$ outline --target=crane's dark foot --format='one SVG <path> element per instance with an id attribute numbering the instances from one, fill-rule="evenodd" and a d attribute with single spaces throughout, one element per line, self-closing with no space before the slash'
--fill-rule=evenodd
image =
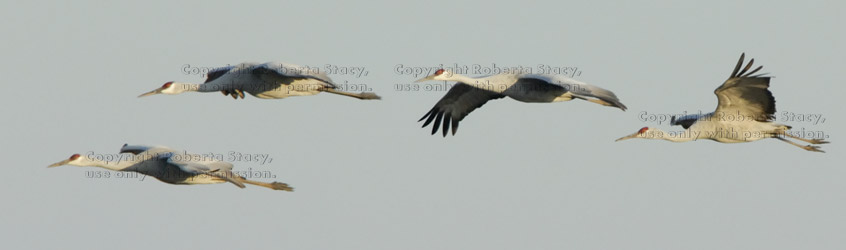
<path id="1" fill-rule="evenodd" d="M 273 182 L 271 183 L 270 184 L 270 188 L 276 190 L 282 190 L 292 192 L 293 190 L 294 189 L 287 184 L 279 182 Z"/>
<path id="2" fill-rule="evenodd" d="M 233 94 L 233 96 L 236 100 L 239 96 L 242 99 L 244 99 L 244 94 L 242 90 L 238 89 L 234 89 L 235 94 Z"/>
<path id="3" fill-rule="evenodd" d="M 820 147 L 818 146 L 808 145 L 802 148 L 809 151 L 818 152 L 824 153 L 825 152 L 819 149 Z"/>
<path id="4" fill-rule="evenodd" d="M 374 93 L 368 92 L 362 92 L 360 93 L 359 94 L 359 99 L 366 100 L 379 100 L 382 98 Z"/>

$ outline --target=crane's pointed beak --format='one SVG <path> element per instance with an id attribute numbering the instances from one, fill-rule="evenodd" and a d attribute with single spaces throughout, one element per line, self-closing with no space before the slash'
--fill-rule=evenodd
<path id="1" fill-rule="evenodd" d="M 139 98 L 142 97 L 148 96 L 156 94 L 160 94 L 162 90 L 161 88 L 155 90 L 148 92 L 147 92 L 138 96 Z"/>
<path id="2" fill-rule="evenodd" d="M 435 75 L 432 75 L 425 77 L 417 80 L 413 82 L 416 83 L 417 83 L 425 81 L 433 80 L 435 77 Z"/>
<path id="3" fill-rule="evenodd" d="M 56 163 L 54 163 L 48 166 L 48 168 L 56 167 L 64 165 L 68 163 L 70 161 L 68 160 L 64 160 Z"/>
<path id="4" fill-rule="evenodd" d="M 637 138 L 638 135 L 639 134 L 635 133 L 633 134 L 619 138 L 615 140 L 615 142 L 629 139 L 636 138 Z"/>

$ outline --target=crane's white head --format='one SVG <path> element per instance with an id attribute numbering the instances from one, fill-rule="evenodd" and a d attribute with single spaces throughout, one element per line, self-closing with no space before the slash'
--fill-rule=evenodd
<path id="1" fill-rule="evenodd" d="M 663 131 L 657 129 L 646 127 L 640 128 L 637 132 L 627 136 L 622 137 L 614 141 L 620 141 L 628 139 L 636 138 L 651 139 L 656 139 L 663 138 Z"/>
<path id="2" fill-rule="evenodd" d="M 164 83 L 161 87 L 146 93 L 140 95 L 137 97 L 142 97 L 157 94 L 168 94 L 173 95 L 178 94 L 192 90 L 191 84 L 181 83 L 171 81 Z"/>
<path id="3" fill-rule="evenodd" d="M 82 156 L 79 154 L 73 154 L 67 159 L 50 165 L 47 167 L 55 167 L 64 165 L 85 166 L 88 162 L 88 161 L 87 157 Z"/>
<path id="4" fill-rule="evenodd" d="M 438 70 L 433 73 L 433 74 L 423 78 L 416 80 L 415 83 L 420 82 L 432 80 L 439 80 L 444 81 L 451 80 L 454 75 L 456 75 L 452 72 L 444 69 L 438 69 Z"/>

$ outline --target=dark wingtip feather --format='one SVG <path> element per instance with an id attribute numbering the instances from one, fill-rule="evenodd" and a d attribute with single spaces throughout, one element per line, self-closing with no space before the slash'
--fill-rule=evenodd
<path id="1" fill-rule="evenodd" d="M 763 66 L 761 65 L 757 67 L 757 68 L 750 72 L 745 74 L 743 77 L 757 77 L 755 76 L 750 76 L 755 73 L 761 69 L 762 69 Z"/>
<path id="2" fill-rule="evenodd" d="M 430 111 L 426 113 L 423 117 L 422 117 L 417 121 L 419 122 L 428 117 L 435 109 L 433 108 L 434 109 L 430 109 Z"/>
<path id="3" fill-rule="evenodd" d="M 450 121 L 451 116 L 449 114 L 445 114 L 443 122 L 442 133 L 445 138 L 448 133 L 449 129 Z"/>
<path id="4" fill-rule="evenodd" d="M 439 112 L 433 115 L 436 117 L 433 125 L 431 134 L 434 135 L 437 131 L 440 126 L 441 120 L 442 120 L 443 112 Z"/>
<path id="5" fill-rule="evenodd" d="M 737 74 L 741 67 L 745 57 L 745 51 L 741 56 L 737 64 L 730 77 L 731 78 L 733 78 L 737 76 Z"/>
<path id="6" fill-rule="evenodd" d="M 737 74 L 737 76 L 743 76 L 752 66 L 754 62 L 754 58 L 752 59 L 750 59 L 750 60 L 747 64 L 743 69 L 742 71 Z"/>
<path id="7" fill-rule="evenodd" d="M 426 126 L 431 123 L 436 115 L 434 112 L 435 111 L 433 107 L 433 110 L 428 113 L 427 112 L 428 118 L 424 123 L 421 128 Z"/>
<path id="8" fill-rule="evenodd" d="M 452 119 L 452 135 L 454 136 L 458 128 L 459 121 L 456 119 Z"/>

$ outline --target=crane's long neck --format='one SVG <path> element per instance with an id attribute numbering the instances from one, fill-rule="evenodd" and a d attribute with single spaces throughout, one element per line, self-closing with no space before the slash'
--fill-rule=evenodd
<path id="1" fill-rule="evenodd" d="M 474 86 L 479 83 L 481 79 L 473 78 L 459 74 L 455 73 L 450 77 L 449 76 L 449 80 L 454 81 L 460 82 Z"/>
<path id="2" fill-rule="evenodd" d="M 111 170 L 119 171 L 123 171 L 128 167 L 132 165 L 131 162 L 125 161 L 105 161 L 97 159 L 89 158 L 88 157 L 87 161 L 84 166 L 90 166 L 103 168 Z"/>
<path id="3" fill-rule="evenodd" d="M 209 84 L 201 84 L 191 83 L 179 82 L 175 82 L 172 88 L 176 88 L 172 91 L 176 94 L 187 92 L 214 92 L 222 90 L 219 85 Z"/>
<path id="4" fill-rule="evenodd" d="M 179 85 L 175 86 L 180 89 L 179 93 L 180 92 L 213 92 L 210 90 L 206 90 L 209 89 L 209 86 L 203 86 L 203 84 L 189 83 L 175 83 Z"/>
<path id="5" fill-rule="evenodd" d="M 475 87 L 482 87 L 483 83 L 484 82 L 480 80 L 482 79 L 473 78 L 455 73 L 453 73 L 453 75 L 449 77 L 448 81 L 454 81 L 467 84 L 472 86 Z"/>

